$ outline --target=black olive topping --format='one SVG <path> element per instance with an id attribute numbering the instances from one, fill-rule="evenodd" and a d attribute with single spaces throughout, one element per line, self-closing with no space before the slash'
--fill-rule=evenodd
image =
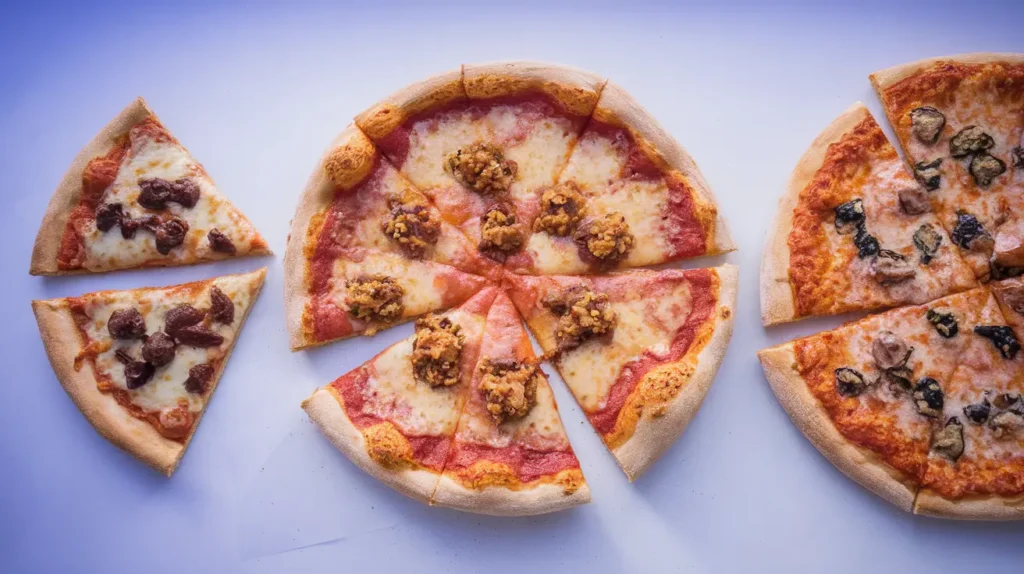
<path id="1" fill-rule="evenodd" d="M 835 208 L 835 227 L 840 234 L 847 234 L 852 233 L 856 230 L 860 233 L 860 226 L 865 222 L 865 216 L 862 199 L 856 198 Z"/>
<path id="2" fill-rule="evenodd" d="M 944 396 L 941 388 L 938 382 L 934 378 L 925 377 L 920 380 L 914 388 L 913 395 L 914 401 L 919 413 L 927 417 L 936 418 L 941 415 L 942 409 L 944 405 Z"/>
<path id="3" fill-rule="evenodd" d="M 854 239 L 854 243 L 858 250 L 858 257 L 863 258 L 873 256 L 878 254 L 881 248 L 877 239 L 866 231 L 862 223 L 857 229 L 857 233 Z"/>
<path id="4" fill-rule="evenodd" d="M 921 253 L 921 263 L 926 265 L 929 264 L 936 254 L 942 242 L 942 235 L 937 231 L 933 225 L 927 223 L 920 226 L 913 236 L 913 241 L 915 245 Z"/>
<path id="5" fill-rule="evenodd" d="M 854 369 L 844 367 L 835 370 L 835 375 L 837 391 L 840 395 L 848 397 L 854 397 L 860 395 L 866 388 L 866 382 L 864 376 Z"/>
<path id="6" fill-rule="evenodd" d="M 929 309 L 926 314 L 926 318 L 935 328 L 938 333 L 944 338 L 950 338 L 955 337 L 958 333 L 958 323 L 956 318 L 953 313 L 947 312 L 937 311 L 933 309 Z"/>
<path id="7" fill-rule="evenodd" d="M 990 339 L 999 351 L 1003 358 L 1010 360 L 1014 359 L 1020 349 L 1020 345 L 1012 329 L 1007 326 L 999 326 L 979 325 L 974 328 L 975 333 L 986 338 Z"/>
<path id="8" fill-rule="evenodd" d="M 1020 146 L 1015 146 L 1012 150 L 1013 167 L 1019 169 L 1024 169 L 1024 147 Z"/>
<path id="9" fill-rule="evenodd" d="M 989 418 L 991 411 L 991 404 L 986 398 L 982 402 L 968 405 L 963 408 L 963 412 L 969 421 L 975 424 L 984 424 Z"/>

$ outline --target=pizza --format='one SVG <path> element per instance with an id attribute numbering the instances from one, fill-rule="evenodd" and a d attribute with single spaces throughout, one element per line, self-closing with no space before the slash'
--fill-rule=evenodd
<path id="1" fill-rule="evenodd" d="M 971 268 L 962 258 L 932 207 L 929 191 L 906 170 L 896 151 L 864 105 L 857 103 L 844 112 L 816 138 L 794 169 L 766 245 L 761 272 L 761 306 L 764 325 L 771 325 L 809 317 L 922 303 L 978 285 Z"/>
<path id="2" fill-rule="evenodd" d="M 48 205 L 33 248 L 30 273 L 34 275 L 55 275 L 102 272 L 127 268 L 180 265 L 247 255 L 270 254 L 267 244 L 244 215 L 219 191 L 206 171 L 160 121 L 140 97 L 123 110 L 78 154 Z"/>
<path id="3" fill-rule="evenodd" d="M 215 390 L 242 327 L 265 279 L 265 268 L 255 272 L 225 276 L 168 287 L 102 291 L 69 298 L 33 301 L 32 305 L 49 360 L 62 386 L 91 424 L 105 438 L 169 477 L 175 471 Z"/>
<path id="4" fill-rule="evenodd" d="M 999 278 L 1018 271 L 1024 263 L 1024 145 L 1024 56 L 1017 54 L 983 54 L 924 60 L 890 68 L 871 75 L 871 79 L 906 155 L 906 161 L 930 192 L 937 213 L 979 278 Z"/>
<path id="5" fill-rule="evenodd" d="M 737 268 L 728 265 L 712 269 L 647 271 L 637 270 L 611 275 L 583 276 L 544 276 L 508 275 L 505 281 L 513 301 L 547 355 L 569 387 L 589 421 L 631 480 L 639 476 L 677 439 L 701 405 L 723 356 L 732 331 L 738 274 Z"/>

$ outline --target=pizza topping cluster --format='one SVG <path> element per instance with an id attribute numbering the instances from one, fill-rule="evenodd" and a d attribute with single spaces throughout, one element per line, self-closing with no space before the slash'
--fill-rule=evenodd
<path id="1" fill-rule="evenodd" d="M 182 245 L 189 228 L 189 224 L 179 217 L 169 215 L 163 217 L 152 214 L 135 218 L 128 214 L 121 203 L 106 203 L 98 206 L 94 214 L 97 229 L 104 233 L 119 225 L 124 239 L 132 239 L 141 228 L 154 234 L 157 252 L 166 256 L 176 247 Z M 193 208 L 200 198 L 200 189 L 196 181 L 190 178 L 181 178 L 172 182 L 158 178 L 144 178 L 137 181 L 140 189 L 137 201 L 140 206 L 150 211 L 162 211 L 167 209 L 169 203 L 175 203 L 185 208 Z M 213 250 L 228 253 L 235 253 L 234 244 L 225 236 L 217 230 L 217 237 L 212 232 L 208 237 Z"/>
<path id="2" fill-rule="evenodd" d="M 191 393 L 198 394 L 202 394 L 206 392 L 208 385 L 214 374 L 214 368 L 208 364 L 197 364 L 190 368 L 188 376 L 184 384 L 186 390 Z"/>
<path id="3" fill-rule="evenodd" d="M 516 162 L 504 158 L 503 152 L 497 147 L 486 143 L 474 143 L 467 147 L 458 149 L 447 157 L 444 166 L 446 171 L 461 184 L 481 194 L 494 194 L 507 191 L 516 177 L 518 168 Z"/>
<path id="4" fill-rule="evenodd" d="M 1006 162 L 990 154 L 989 150 L 995 146 L 994 139 L 977 125 L 970 125 L 957 132 L 950 140 L 949 144 L 952 157 L 960 159 L 969 159 L 968 170 L 977 185 L 983 188 L 988 187 L 994 179 L 1006 171 Z"/>
<path id="5" fill-rule="evenodd" d="M 927 417 L 934 418 L 941 416 L 944 403 L 944 394 L 938 382 L 934 378 L 926 377 L 920 380 L 914 388 L 913 393 L 913 398 L 916 406 L 919 413 Z"/>
<path id="6" fill-rule="evenodd" d="M 924 143 L 930 145 L 936 143 L 946 123 L 946 118 L 940 111 L 933 107 L 929 106 L 922 106 L 911 111 L 910 115 L 911 119 L 911 130 L 914 136 Z"/>
<path id="7" fill-rule="evenodd" d="M 896 393 L 909 391 L 912 387 L 913 372 L 908 363 L 914 349 L 908 346 L 904 340 L 891 331 L 882 331 L 874 341 L 872 347 L 872 354 L 877 367 L 883 372 L 877 382 L 885 383 Z"/>
<path id="8" fill-rule="evenodd" d="M 108 331 L 112 338 L 117 339 L 140 339 L 144 337 L 146 327 L 145 320 L 140 312 L 134 308 L 129 308 L 120 310 L 114 311 L 109 318 L 107 324 Z"/>
<path id="9" fill-rule="evenodd" d="M 920 185 L 910 184 L 899 189 L 897 193 L 901 208 L 907 215 L 920 215 L 931 211 L 931 203 L 928 197 L 925 188 Z"/>
<path id="10" fill-rule="evenodd" d="M 176 344 L 173 338 L 163 332 L 158 331 L 147 338 L 142 348 L 142 356 L 144 360 L 155 367 L 163 366 L 169 364 L 175 356 Z"/>
<path id="11" fill-rule="evenodd" d="M 175 203 L 187 208 L 192 208 L 197 204 L 200 194 L 200 188 L 192 178 L 180 178 L 173 182 L 158 178 L 148 178 L 137 181 L 141 191 L 138 197 L 138 204 L 147 209 L 158 211 L 166 209 L 168 203 Z"/>
<path id="12" fill-rule="evenodd" d="M 1019 431 L 1024 430 L 1024 403 L 1018 393 L 1003 393 L 995 396 L 991 402 L 985 396 L 981 402 L 964 407 L 963 412 L 970 422 L 977 425 L 982 425 L 987 423 L 995 438 L 1001 439 L 1013 436 Z"/>
<path id="13" fill-rule="evenodd" d="M 486 212 L 481 218 L 481 239 L 478 247 L 481 252 L 496 261 L 503 262 L 508 255 L 520 249 L 523 244 L 523 230 L 512 207 L 505 204 L 498 204 Z"/>
<path id="14" fill-rule="evenodd" d="M 464 336 L 459 325 L 453 323 L 446 317 L 431 315 L 417 320 L 415 326 L 416 331 L 411 359 L 415 379 L 432 387 L 448 387 L 459 383 L 461 355 L 464 343 Z"/>
<path id="15" fill-rule="evenodd" d="M 860 198 L 856 198 L 840 205 L 834 209 L 835 217 L 835 225 L 837 232 L 841 235 L 847 235 L 856 232 L 860 232 L 864 225 L 866 219 L 863 202 Z"/>
<path id="16" fill-rule="evenodd" d="M 945 309 L 929 309 L 926 314 L 926 318 L 943 338 L 950 338 L 955 337 L 959 331 L 958 320 L 952 311 Z"/>
<path id="17" fill-rule="evenodd" d="M 116 359 L 124 365 L 124 374 L 126 385 L 129 390 L 133 390 L 138 388 L 149 382 L 155 372 L 154 366 L 144 361 L 140 361 L 133 358 L 124 349 L 118 349 L 115 353 Z"/>
<path id="18" fill-rule="evenodd" d="M 979 325 L 974 328 L 975 333 L 992 341 L 1004 359 L 1011 360 L 1015 358 L 1021 347 L 1012 329 L 1007 326 L 999 326 Z"/>
<path id="19" fill-rule="evenodd" d="M 555 327 L 555 338 L 559 352 L 567 351 L 575 348 L 591 338 L 607 335 L 614 330 L 617 320 L 616 313 L 611 308 L 606 294 L 596 294 L 584 285 L 577 285 L 552 294 L 544 300 L 543 304 L 559 317 Z"/>
<path id="20" fill-rule="evenodd" d="M 389 201 L 391 210 L 384 218 L 381 224 L 381 228 L 385 236 L 397 244 L 404 254 L 412 258 L 421 258 L 429 246 L 436 244 L 441 232 L 441 227 L 440 223 L 427 206 L 419 203 L 405 203 L 398 201 Z"/>
<path id="21" fill-rule="evenodd" d="M 992 409 L 992 405 L 986 397 L 981 402 L 968 405 L 963 408 L 963 411 L 969 422 L 980 425 L 988 421 Z"/>
<path id="22" fill-rule="evenodd" d="M 839 394 L 846 397 L 854 397 L 862 394 L 867 387 L 867 382 L 863 374 L 851 368 L 843 367 L 835 370 L 836 387 Z"/>
<path id="23" fill-rule="evenodd" d="M 907 260 L 905 256 L 897 252 L 885 249 L 880 249 L 870 265 L 870 276 L 883 285 L 889 285 L 904 282 L 913 279 L 916 275 L 917 271 Z"/>
<path id="24" fill-rule="evenodd" d="M 915 179 L 920 183 L 929 191 L 933 191 L 939 188 L 941 184 L 941 171 L 942 157 L 929 162 L 920 161 L 915 164 L 913 168 Z"/>
<path id="25" fill-rule="evenodd" d="M 924 223 L 915 232 L 913 236 L 913 242 L 916 247 L 921 253 L 920 262 L 926 265 L 930 263 L 937 253 L 941 245 L 943 237 L 933 225 L 929 223 Z"/>
<path id="26" fill-rule="evenodd" d="M 404 301 L 405 289 L 391 276 L 376 274 L 374 275 L 363 275 L 346 282 L 347 295 L 346 302 L 349 312 L 354 318 L 365 321 L 382 322 L 392 321 L 400 317 L 404 310 Z"/>
<path id="27" fill-rule="evenodd" d="M 587 220 L 582 223 L 574 235 L 581 258 L 586 261 L 602 265 L 609 265 L 617 263 L 625 259 L 635 244 L 635 240 L 623 215 L 617 212 L 613 212 L 603 216 Z"/>
<path id="28" fill-rule="evenodd" d="M 963 454 L 964 448 L 963 426 L 957 417 L 950 417 L 942 429 L 937 432 L 933 438 L 932 451 L 937 454 L 945 457 L 952 461 L 956 461 Z"/>
<path id="29" fill-rule="evenodd" d="M 539 380 L 542 374 L 536 365 L 510 359 L 492 360 L 486 357 L 480 367 L 481 379 L 479 390 L 485 400 L 487 410 L 496 424 L 501 424 L 508 420 L 520 419 L 526 416 L 536 403 L 536 393 Z"/>
<path id="30" fill-rule="evenodd" d="M 962 211 L 957 213 L 957 222 L 951 234 L 951 240 L 957 245 L 964 249 L 984 253 L 990 253 L 994 247 L 994 240 L 991 236 L 974 215 Z"/>
<path id="31" fill-rule="evenodd" d="M 534 221 L 534 231 L 542 231 L 557 236 L 568 236 L 583 217 L 585 213 L 585 200 L 576 183 L 569 180 L 544 191 L 541 198 L 541 215 Z"/>

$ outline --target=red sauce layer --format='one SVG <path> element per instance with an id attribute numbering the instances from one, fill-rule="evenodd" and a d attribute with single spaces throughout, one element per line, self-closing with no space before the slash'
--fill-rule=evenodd
<path id="1" fill-rule="evenodd" d="M 579 463 L 571 448 L 561 451 L 538 451 L 519 445 L 511 445 L 505 448 L 497 448 L 475 444 L 459 444 L 448 463 L 447 470 L 465 470 L 478 461 L 484 460 L 508 465 L 514 469 L 519 482 L 527 483 L 546 476 L 551 476 L 568 469 L 579 468 Z"/>

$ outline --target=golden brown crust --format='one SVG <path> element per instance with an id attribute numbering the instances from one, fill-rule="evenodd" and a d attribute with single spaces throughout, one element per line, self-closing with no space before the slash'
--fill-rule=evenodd
<path id="1" fill-rule="evenodd" d="M 525 488 L 517 490 L 510 489 L 503 485 L 484 486 L 476 488 L 466 487 L 445 474 L 438 482 L 431 504 L 476 513 L 501 516 L 520 516 L 535 515 L 559 511 L 590 502 L 591 498 L 589 488 L 579 468 L 564 470 L 542 482 L 531 483 Z"/>
<path id="2" fill-rule="evenodd" d="M 375 141 L 385 137 L 402 125 L 410 118 L 420 113 L 456 102 L 467 99 L 462 79 L 461 69 L 447 72 L 433 76 L 399 90 L 355 117 L 355 124 Z"/>
<path id="3" fill-rule="evenodd" d="M 1020 520 L 1024 519 L 1024 494 L 1014 497 L 984 496 L 965 497 L 955 500 L 947 499 L 927 488 L 920 490 L 914 503 L 913 513 L 934 517 L 967 520 L 982 520 L 993 521 Z"/>
<path id="4" fill-rule="evenodd" d="M 82 338 L 65 299 L 32 300 L 32 307 L 38 322 L 41 337 L 52 367 L 60 383 L 79 409 L 101 436 L 167 476 L 173 473 L 189 444 L 214 393 L 237 340 L 236 335 L 210 380 L 207 403 L 197 415 L 191 430 L 183 443 L 164 438 L 149 422 L 136 418 L 109 395 L 99 391 L 93 368 L 75 368 L 75 360 L 82 348 Z M 237 327 L 240 332 L 262 286 L 266 272 L 266 267 L 246 275 L 251 289 L 251 301 Z"/>
<path id="5" fill-rule="evenodd" d="M 596 106 L 600 92 L 606 80 L 592 73 L 566 66 L 526 61 L 509 61 L 467 65 L 463 65 L 463 79 L 466 93 L 470 99 L 484 99 L 541 92 L 555 100 L 568 112 L 578 116 L 590 116 Z"/>
<path id="6" fill-rule="evenodd" d="M 695 195 L 694 213 L 708 235 L 706 245 L 708 255 L 723 253 L 735 250 L 736 246 L 729 233 L 724 219 L 718 210 L 714 195 L 692 157 L 664 128 L 623 89 L 609 80 L 601 92 L 601 96 L 592 118 L 609 125 L 624 128 L 628 131 L 636 144 L 653 163 L 686 189 L 693 190 Z"/>
<path id="7" fill-rule="evenodd" d="M 869 76 L 872 83 L 884 103 L 886 101 L 885 93 L 889 88 L 906 79 L 932 69 L 938 64 L 947 63 L 965 66 L 973 66 L 991 64 L 1002 64 L 1015 65 L 1024 64 L 1024 54 L 1012 53 L 984 53 L 980 52 L 946 57 L 939 57 L 924 59 L 895 66 L 873 73 Z"/>
<path id="8" fill-rule="evenodd" d="M 118 138 L 128 133 L 131 128 L 154 114 L 149 108 L 143 98 L 139 97 L 127 106 L 98 133 L 75 157 L 50 200 L 38 232 L 35 242 L 29 271 L 31 275 L 62 275 L 83 273 L 88 270 L 62 270 L 57 267 L 57 257 L 70 213 L 79 203 L 82 190 L 82 177 L 87 166 L 93 158 L 103 155 L 114 146 Z"/>
<path id="9" fill-rule="evenodd" d="M 798 371 L 794 343 L 759 351 L 758 356 L 766 376 L 777 398 L 794 423 L 815 447 L 833 464 L 846 475 L 877 495 L 908 512 L 912 509 L 917 488 L 914 482 L 879 459 L 874 453 L 851 443 L 841 435 Z"/>

